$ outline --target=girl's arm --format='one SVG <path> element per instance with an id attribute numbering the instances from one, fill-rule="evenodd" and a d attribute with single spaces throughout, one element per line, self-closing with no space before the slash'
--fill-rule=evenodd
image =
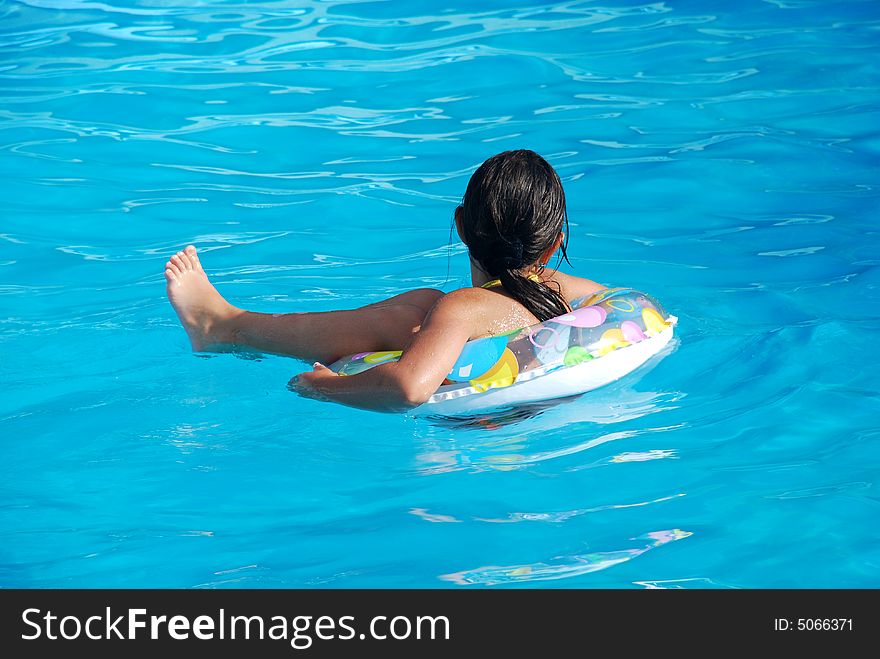
<path id="1" fill-rule="evenodd" d="M 338 376 L 323 365 L 316 364 L 313 371 L 304 373 L 292 379 L 290 386 L 301 395 L 364 409 L 391 412 L 402 412 L 422 404 L 436 391 L 452 368 L 467 341 L 474 333 L 474 290 L 460 289 L 441 298 L 428 313 L 419 331 L 415 334 L 397 362 L 385 363 L 353 376 Z"/>

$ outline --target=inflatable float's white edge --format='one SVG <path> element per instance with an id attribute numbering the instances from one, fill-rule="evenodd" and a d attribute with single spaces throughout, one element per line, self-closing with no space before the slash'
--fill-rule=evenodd
<path id="1" fill-rule="evenodd" d="M 411 410 L 410 414 L 417 416 L 439 415 L 444 416 L 459 416 L 502 408 L 574 396 L 588 392 L 618 380 L 642 365 L 659 352 L 671 341 L 674 331 L 671 326 L 653 337 L 613 351 L 599 358 L 556 370 L 542 376 L 503 388 L 491 389 L 485 392 L 426 403 Z"/>

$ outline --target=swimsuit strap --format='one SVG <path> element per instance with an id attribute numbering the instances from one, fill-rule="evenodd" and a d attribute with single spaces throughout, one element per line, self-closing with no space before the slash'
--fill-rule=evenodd
<path id="1" fill-rule="evenodd" d="M 502 285 L 501 279 L 495 279 L 487 282 L 482 285 L 481 284 L 481 288 L 488 289 Z M 541 281 L 539 276 L 535 273 L 528 275 L 528 279 L 532 281 L 539 282 Z"/>

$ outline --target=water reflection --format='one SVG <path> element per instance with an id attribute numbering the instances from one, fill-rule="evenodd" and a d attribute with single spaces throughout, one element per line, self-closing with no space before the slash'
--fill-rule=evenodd
<path id="1" fill-rule="evenodd" d="M 458 518 L 453 515 L 434 513 L 425 508 L 413 508 L 408 512 L 426 521 L 434 523 L 459 523 L 468 521 L 505 524 L 527 522 L 554 523 L 562 523 L 579 516 L 611 510 L 615 510 L 646 506 L 669 501 L 685 496 L 685 493 L 678 493 L 673 495 L 656 498 L 650 500 L 619 504 L 610 504 L 562 511 L 540 512 L 511 512 L 502 517 L 472 517 L 468 520 Z"/>
<path id="2" fill-rule="evenodd" d="M 423 444 L 416 457 L 416 471 L 425 475 L 462 470 L 511 470 L 524 468 L 555 459 L 576 455 L 607 443 L 674 429 L 679 426 L 647 426 L 627 428 L 618 425 L 642 419 L 656 413 L 677 408 L 686 394 L 676 391 L 662 392 L 638 391 L 620 382 L 578 398 L 522 408 L 495 415 L 476 416 L 464 419 L 433 418 L 414 427 L 414 435 Z M 589 468 L 612 462 L 631 462 L 675 457 L 674 452 L 666 449 L 650 449 L 646 451 L 622 451 L 617 455 L 579 464 L 571 469 Z M 489 431 L 461 433 L 460 430 Z M 610 424 L 620 428 L 609 429 Z"/>
<path id="3" fill-rule="evenodd" d="M 489 586 L 502 584 L 565 579 L 605 569 L 633 559 L 651 550 L 671 542 L 689 537 L 693 533 L 677 529 L 653 531 L 633 539 L 642 542 L 636 547 L 623 549 L 564 556 L 548 561 L 505 566 L 485 566 L 440 576 L 441 579 L 460 585 L 469 585 L 480 584 Z"/>

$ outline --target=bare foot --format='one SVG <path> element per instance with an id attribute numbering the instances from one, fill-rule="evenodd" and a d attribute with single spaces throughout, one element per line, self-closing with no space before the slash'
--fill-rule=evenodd
<path id="1" fill-rule="evenodd" d="M 210 282 L 200 263 L 196 248 L 191 245 L 173 256 L 165 265 L 165 276 L 167 284 L 167 295 L 190 339 L 194 351 L 201 351 L 213 345 L 234 343 L 230 321 L 241 312 L 227 302 Z"/>

